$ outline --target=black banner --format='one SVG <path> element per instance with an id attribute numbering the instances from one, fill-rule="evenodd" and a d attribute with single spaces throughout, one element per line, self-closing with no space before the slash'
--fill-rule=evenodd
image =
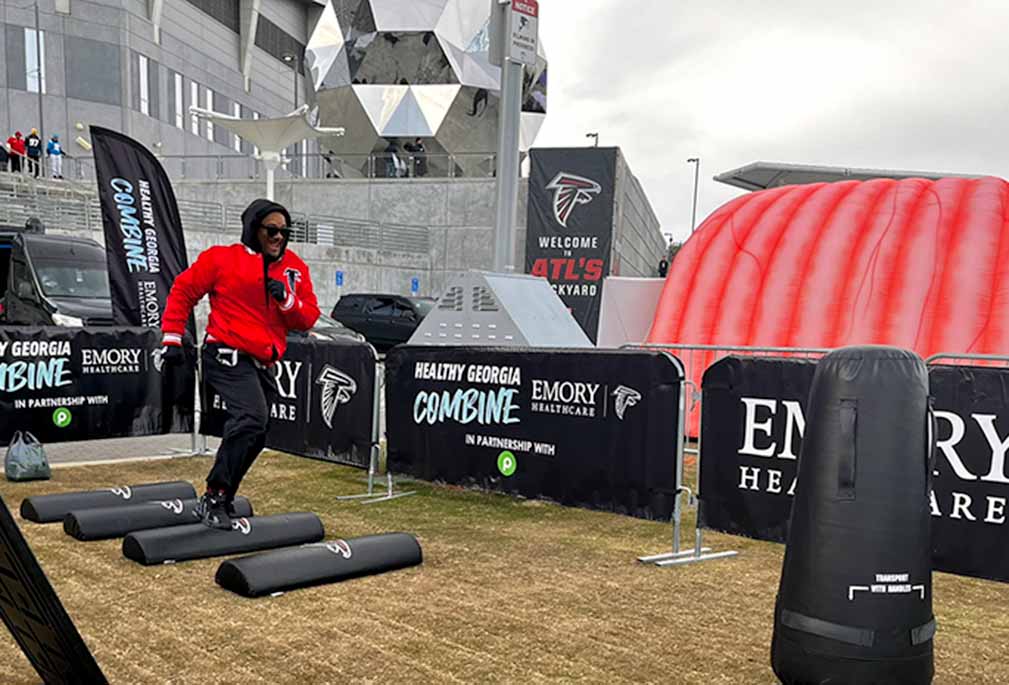
<path id="1" fill-rule="evenodd" d="M 163 366 L 161 358 L 160 335 L 153 329 L 124 328 L 0 327 L 0 444 L 7 445 L 16 431 L 30 431 L 44 443 L 187 432 L 192 430 L 195 376 L 191 369 Z"/>
<path id="2" fill-rule="evenodd" d="M 114 319 L 119 325 L 160 327 L 166 300 L 174 280 L 188 265 L 182 226 L 172 186 L 162 167 L 155 157 L 137 141 L 112 130 L 90 126 L 103 221 Z"/>
<path id="3" fill-rule="evenodd" d="M 935 400 L 936 450 L 931 508 L 933 519 L 933 562 L 936 569 L 964 575 L 1009 582 L 1009 526 L 1006 521 L 1009 514 L 1009 467 L 1006 460 L 1009 447 L 1009 369 L 987 367 L 935 366 L 930 368 L 930 391 Z"/>
<path id="4" fill-rule="evenodd" d="M 374 356 L 370 346 L 353 341 L 344 342 L 291 337 L 284 358 L 271 367 L 277 382 L 278 399 L 270 406 L 270 425 L 266 446 L 288 453 L 368 468 L 373 437 L 373 417 L 376 369 Z M 226 416 L 221 399 L 210 387 L 204 386 L 202 395 L 205 409 L 201 417 L 201 433 L 220 437 Z"/>
<path id="5" fill-rule="evenodd" d="M 4 501 L 0 497 L 0 617 L 36 671 L 47 685 L 69 685 L 77 683 L 104 685 L 107 681 L 17 526 Z"/>
<path id="6" fill-rule="evenodd" d="M 592 341 L 596 342 L 603 281 L 609 274 L 613 225 L 617 150 L 613 148 L 587 148 L 583 149 L 533 149 L 531 153 L 526 244 L 526 273 L 547 278 Z"/>
<path id="7" fill-rule="evenodd" d="M 702 378 L 701 464 L 699 517 L 703 527 L 763 540 L 785 542 L 804 424 L 804 411 L 816 365 L 814 360 L 727 357 L 709 367 Z"/>
<path id="8" fill-rule="evenodd" d="M 616 512 L 643 518 L 669 520 L 677 481 L 676 466 L 677 417 L 682 379 L 679 370 L 664 355 L 637 351 L 597 351 L 423 347 L 406 346 L 391 350 L 386 361 L 386 402 L 389 469 L 426 480 L 481 487 L 531 498 L 550 499 L 565 505 Z"/>
<path id="9" fill-rule="evenodd" d="M 816 362 L 789 359 L 729 358 L 718 361 L 704 374 L 700 508 L 700 519 L 704 527 L 763 540 L 785 542 L 802 436 L 805 429 L 805 408 Z M 930 391 L 934 398 L 936 446 L 931 503 L 934 569 L 969 576 L 1009 582 L 1009 464 L 1009 370 L 989 367 L 936 366 L 930 369 Z"/>

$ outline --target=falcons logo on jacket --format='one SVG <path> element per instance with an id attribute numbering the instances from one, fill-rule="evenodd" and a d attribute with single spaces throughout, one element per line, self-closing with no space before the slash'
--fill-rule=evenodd
<path id="1" fill-rule="evenodd" d="M 559 224 L 566 228 L 568 219 L 577 205 L 590 203 L 602 190 L 601 185 L 592 180 L 566 172 L 560 172 L 545 189 L 554 191 L 553 209 L 555 218 Z"/>
<path id="2" fill-rule="evenodd" d="M 641 399 L 641 394 L 637 391 L 626 386 L 620 385 L 614 390 L 612 394 L 615 398 L 615 411 L 619 419 L 622 421 L 627 408 L 635 406 Z"/>
<path id="3" fill-rule="evenodd" d="M 357 390 L 357 385 L 353 378 L 331 366 L 326 365 L 315 382 L 322 386 L 321 403 L 322 417 L 327 426 L 332 430 L 332 419 L 338 406 L 350 402 Z"/>

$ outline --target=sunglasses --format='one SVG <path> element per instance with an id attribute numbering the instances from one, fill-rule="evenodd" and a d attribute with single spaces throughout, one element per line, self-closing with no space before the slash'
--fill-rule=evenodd
<path id="1" fill-rule="evenodd" d="M 282 235 L 285 239 L 290 237 L 292 231 L 289 227 L 267 226 L 262 226 L 262 228 L 266 229 L 268 237 L 273 238 L 277 237 L 278 235 Z"/>

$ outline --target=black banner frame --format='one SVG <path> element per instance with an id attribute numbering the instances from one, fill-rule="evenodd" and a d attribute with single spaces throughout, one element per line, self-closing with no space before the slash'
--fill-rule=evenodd
<path id="1" fill-rule="evenodd" d="M 669 508 L 666 515 L 661 519 L 671 521 L 673 525 L 672 547 L 673 553 L 662 553 L 663 558 L 688 554 L 679 550 L 679 532 L 682 520 L 682 504 L 680 495 L 686 490 L 683 486 L 683 458 L 685 443 L 684 435 L 683 408 L 685 404 L 683 366 L 679 359 L 665 351 L 627 347 L 622 350 L 609 352 L 616 354 L 631 352 L 646 353 L 669 364 L 676 371 L 676 380 L 669 379 L 663 382 L 664 387 L 675 388 L 677 396 L 675 401 L 679 417 L 669 432 L 673 439 L 671 461 L 669 465 L 673 468 L 672 480 L 665 491 L 669 493 Z M 487 349 L 483 351 L 518 355 L 524 352 L 557 353 L 590 353 L 604 356 L 607 350 L 596 350 L 553 348 L 522 348 L 500 347 Z M 426 353 L 433 353 L 445 350 L 444 346 L 418 346 L 414 348 L 421 357 Z M 388 413 L 392 401 L 388 396 L 391 386 L 387 379 L 386 388 L 387 397 L 386 404 Z M 471 354 L 478 353 L 475 349 L 459 347 L 454 350 L 466 350 Z M 495 360 L 496 364 L 516 363 L 514 361 Z M 412 359 L 404 363 L 422 361 L 432 361 L 429 359 Z M 388 379 L 392 371 L 387 365 L 386 374 Z M 458 383 L 462 380 L 451 379 L 447 382 Z M 467 357 L 466 364 L 475 363 Z M 508 438 L 519 439 L 514 434 Z M 527 370 L 523 369 L 522 376 L 526 375 Z M 426 379 L 429 382 L 441 379 Z M 506 489 L 505 492 L 519 492 Z M 525 493 L 525 496 L 537 496 Z M 542 496 L 551 497 L 550 493 Z M 600 510 L 611 510 L 604 507 Z M 495 366 L 491 362 L 487 362 L 491 366 Z M 529 439 L 529 435 L 521 439 Z M 390 456 L 390 462 L 395 461 Z"/>

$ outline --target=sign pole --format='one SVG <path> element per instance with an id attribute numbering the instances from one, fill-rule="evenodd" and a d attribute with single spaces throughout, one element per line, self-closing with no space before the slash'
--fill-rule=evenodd
<path id="1" fill-rule="evenodd" d="M 518 186 L 520 174 L 520 121 L 524 64 L 531 62 L 535 65 L 537 36 L 538 2 L 534 0 L 492 0 L 492 18 L 498 26 L 491 52 L 501 66 L 501 97 L 499 117 L 499 141 L 497 155 L 497 193 L 494 250 L 494 272 L 515 272 L 515 218 L 517 211 Z"/>

